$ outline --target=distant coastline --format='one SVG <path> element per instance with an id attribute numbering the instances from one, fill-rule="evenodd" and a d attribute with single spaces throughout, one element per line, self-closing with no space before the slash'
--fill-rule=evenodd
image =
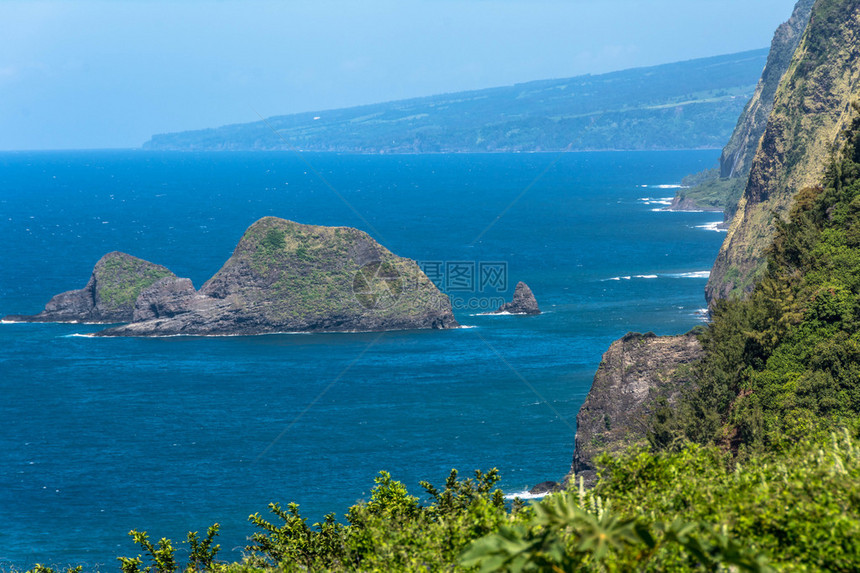
<path id="1" fill-rule="evenodd" d="M 205 150 L 244 151 L 297 149 L 306 152 L 345 152 L 371 154 L 454 153 L 505 153 L 579 151 L 693 149 L 721 148 L 730 135 L 747 101 L 753 94 L 769 51 L 764 49 L 602 74 L 528 82 L 521 84 L 352 107 L 276 116 L 245 123 L 154 135 L 141 147 L 154 150 Z"/>

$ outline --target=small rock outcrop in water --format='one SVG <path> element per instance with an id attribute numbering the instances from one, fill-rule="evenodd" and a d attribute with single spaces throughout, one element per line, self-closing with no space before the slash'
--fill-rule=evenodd
<path id="1" fill-rule="evenodd" d="M 670 206 L 665 210 L 672 211 L 697 211 L 722 212 L 724 209 L 718 206 L 705 205 L 701 205 L 691 198 L 683 196 L 679 193 L 674 197 Z"/>
<path id="2" fill-rule="evenodd" d="M 516 286 L 512 301 L 504 304 L 491 314 L 515 314 L 536 315 L 541 313 L 537 302 L 530 288 L 523 282 L 518 282 Z"/>
<path id="3" fill-rule="evenodd" d="M 44 310 L 36 315 L 9 315 L 4 320 L 28 322 L 74 322 L 107 323 L 129 322 L 134 319 L 135 304 L 140 293 L 156 282 L 167 277 L 176 278 L 174 274 L 166 268 L 121 252 L 112 252 L 105 255 L 97 262 L 85 287 L 81 289 L 64 292 L 53 297 L 46 305 Z"/>
<path id="4" fill-rule="evenodd" d="M 597 475 L 592 461 L 598 453 L 622 451 L 631 445 L 644 442 L 653 405 L 662 397 L 672 403 L 689 380 L 689 368 L 683 368 L 702 357 L 702 349 L 695 335 L 667 336 L 658 337 L 652 333 L 630 333 L 613 343 L 604 355 L 588 395 L 577 416 L 577 429 L 572 467 L 567 479 L 582 476 L 586 484 L 592 483 Z"/>
<path id="5" fill-rule="evenodd" d="M 529 490 L 529 494 L 534 495 L 544 495 L 557 492 L 562 491 L 562 486 L 558 482 L 552 481 L 546 481 L 538 484 L 533 487 Z"/>
<path id="6" fill-rule="evenodd" d="M 96 334 L 102 336 L 224 335 L 327 331 L 370 331 L 457 327 L 448 298 L 435 287 L 414 261 L 396 256 L 361 231 L 352 228 L 303 225 L 274 217 L 265 217 L 247 229 L 231 257 L 218 272 L 197 292 L 189 279 L 177 277 L 167 269 L 120 253 L 108 254 L 97 264 L 87 288 L 55 296 L 42 314 L 30 317 L 12 316 L 7 319 L 49 322 L 54 321 L 129 322 Z"/>

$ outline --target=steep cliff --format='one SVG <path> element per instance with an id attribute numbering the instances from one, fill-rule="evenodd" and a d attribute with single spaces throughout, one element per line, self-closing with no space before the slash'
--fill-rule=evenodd
<path id="1" fill-rule="evenodd" d="M 722 151 L 718 170 L 705 174 L 704 180 L 693 183 L 691 187 L 678 192 L 671 208 L 682 210 L 709 209 L 724 209 L 727 221 L 733 217 L 736 205 L 744 189 L 759 142 L 765 130 L 768 118 L 773 108 L 774 97 L 782 78 L 789 66 L 809 21 L 814 0 L 798 0 L 790 18 L 778 27 L 774 34 L 766 64 L 754 93 L 741 115 L 729 141 Z"/>
<path id="2" fill-rule="evenodd" d="M 825 161 L 839 143 L 840 136 L 852 118 L 851 102 L 856 99 L 860 88 L 860 3 L 856 0 L 818 0 L 813 8 L 809 25 L 775 95 L 774 106 L 752 165 L 748 182 L 706 287 L 706 296 L 710 304 L 716 299 L 748 294 L 763 269 L 765 248 L 773 237 L 775 216 L 783 217 L 791 207 L 793 196 L 803 188 L 820 185 Z"/>
<path id="3" fill-rule="evenodd" d="M 752 162 L 773 107 L 774 97 L 783 76 L 788 69 L 811 15 L 814 0 L 798 0 L 790 19 L 778 27 L 772 40 L 767 62 L 754 94 L 745 109 L 732 136 L 722 152 L 720 159 L 720 177 L 724 179 L 735 177 L 746 179 L 752 166 Z"/>
<path id="4" fill-rule="evenodd" d="M 658 337 L 652 333 L 644 334 L 630 333 L 612 344 L 603 356 L 591 389 L 577 416 L 577 429 L 573 462 L 567 479 L 581 476 L 588 483 L 594 480 L 596 474 L 593 460 L 600 452 L 619 452 L 631 445 L 644 442 L 652 410 L 656 402 L 663 397 L 671 404 L 689 381 L 689 365 L 702 357 L 701 347 L 694 334 Z"/>
<path id="5" fill-rule="evenodd" d="M 676 391 L 689 381 L 682 365 L 699 361 L 701 373 L 696 382 L 697 408 L 686 408 L 685 435 L 708 439 L 728 421 L 730 432 L 721 434 L 732 445 L 766 443 L 769 435 L 785 436 L 780 420 L 796 423 L 800 406 L 811 410 L 810 420 L 839 408 L 860 409 L 860 401 L 843 396 L 856 394 L 856 358 L 851 341 L 857 330 L 855 255 L 849 250 L 857 246 L 855 196 L 828 201 L 854 184 L 860 159 L 855 133 L 850 161 L 831 160 L 846 140 L 846 128 L 860 129 L 854 104 L 860 92 L 860 0 L 817 0 L 812 8 L 809 23 L 775 93 L 773 107 L 751 165 L 749 178 L 707 286 L 708 301 L 749 294 L 765 266 L 765 253 L 770 246 L 772 266 L 765 281 L 752 299 L 719 306 L 705 337 L 709 353 L 706 357 L 697 342 L 681 343 L 684 338 L 626 338 L 614 343 L 606 354 L 580 413 L 572 473 L 592 477 L 594 455 L 644 440 L 654 402 L 662 396 L 671 401 Z M 727 146 L 722 165 L 731 177 L 744 168 L 753 140 L 745 135 Z M 765 90 L 748 109 L 750 118 L 761 113 Z M 785 220 L 790 212 L 796 219 L 777 228 L 774 217 Z M 767 357 L 781 351 L 780 359 L 771 365 Z M 772 413 L 776 403 L 786 410 L 778 416 Z M 747 118 L 739 123 L 754 126 L 757 122 Z M 824 396 L 818 401 L 808 398 L 816 392 Z M 792 19 L 801 17 L 802 1 Z M 842 275 L 844 284 L 833 282 Z"/>

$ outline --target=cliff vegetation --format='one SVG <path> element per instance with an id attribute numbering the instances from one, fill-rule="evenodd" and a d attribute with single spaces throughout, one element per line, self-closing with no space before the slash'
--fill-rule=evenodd
<path id="1" fill-rule="evenodd" d="M 693 378 L 694 389 L 678 408 L 662 413 L 655 437 L 656 446 L 671 447 L 683 437 L 701 443 L 717 443 L 741 456 L 781 446 L 805 436 L 842 427 L 860 427 L 860 233 L 860 119 L 855 119 L 845 147 L 828 165 L 822 186 L 804 188 L 795 198 L 788 219 L 775 219 L 775 235 L 767 252 L 767 269 L 747 300 L 719 301 L 715 307 L 713 321 L 701 337 L 705 355 Z"/>

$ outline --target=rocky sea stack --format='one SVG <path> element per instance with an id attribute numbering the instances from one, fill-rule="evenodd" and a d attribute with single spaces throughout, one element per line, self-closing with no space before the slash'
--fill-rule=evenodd
<path id="1" fill-rule="evenodd" d="M 440 292 L 412 260 L 398 257 L 363 232 L 353 228 L 304 225 L 273 217 L 264 217 L 247 229 L 228 262 L 197 292 L 189 279 L 179 278 L 165 268 L 119 253 L 112 253 L 97 264 L 90 282 L 85 289 L 55 296 L 42 313 L 34 316 L 14 316 L 7 319 L 30 321 L 78 321 L 83 320 L 103 322 L 130 322 L 98 333 L 99 336 L 240 335 L 282 332 L 371 331 L 457 327 L 448 298 Z M 109 298 L 99 294 L 106 260 L 124 261 L 124 274 L 113 273 Z M 112 314 L 90 312 L 90 307 L 99 309 L 98 300 L 111 300 Z M 91 292 L 96 303 L 87 303 Z"/>
<path id="2" fill-rule="evenodd" d="M 67 322 L 112 323 L 128 322 L 132 320 L 136 301 L 140 293 L 156 282 L 167 277 L 176 278 L 174 274 L 166 268 L 121 252 L 112 252 L 105 255 L 97 262 L 87 283 L 82 289 L 64 292 L 53 297 L 46 305 L 44 310 L 36 315 L 9 315 L 4 320 L 27 322 Z"/>
<path id="3" fill-rule="evenodd" d="M 512 314 L 533 315 L 542 314 L 534 295 L 531 290 L 524 282 L 520 281 L 516 286 L 512 301 L 504 304 L 491 314 Z"/>

